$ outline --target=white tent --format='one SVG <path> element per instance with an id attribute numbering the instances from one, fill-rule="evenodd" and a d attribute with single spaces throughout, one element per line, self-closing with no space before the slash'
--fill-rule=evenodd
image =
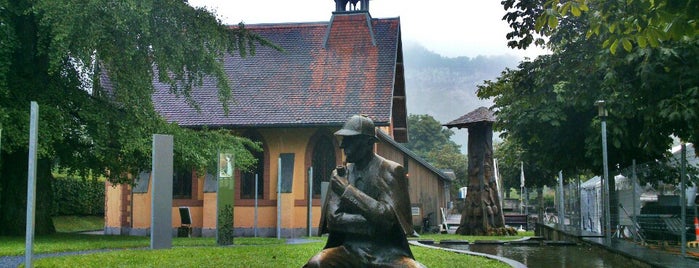
<path id="1" fill-rule="evenodd" d="M 581 184 L 580 196 L 582 219 L 581 228 L 589 232 L 601 233 L 602 199 L 602 194 L 601 179 L 598 175 Z M 633 187 L 630 179 L 622 175 L 617 175 L 614 177 L 615 183 L 615 187 L 620 205 L 624 208 L 619 210 L 619 214 L 614 216 L 618 216 L 620 225 L 632 225 L 630 218 L 634 213 L 640 214 L 642 188 L 637 184 L 635 196 L 633 193 Z M 634 203 L 634 196 L 636 200 Z"/>
<path id="2" fill-rule="evenodd" d="M 595 176 L 581 184 L 580 192 L 581 214 L 582 218 L 581 227 L 584 230 L 597 233 L 601 233 L 601 222 L 602 208 L 601 185 L 599 176 Z"/>

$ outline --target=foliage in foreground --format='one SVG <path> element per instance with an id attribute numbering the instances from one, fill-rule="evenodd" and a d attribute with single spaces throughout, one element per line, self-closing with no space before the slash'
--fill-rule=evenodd
<path id="1" fill-rule="evenodd" d="M 235 152 L 236 168 L 244 169 L 257 162 L 250 152 L 260 150 L 259 146 L 248 139 L 233 136 L 226 130 L 187 130 L 167 121 L 156 112 L 151 98 L 154 91 L 153 82 L 158 81 L 170 85 L 170 93 L 177 94 L 194 106 L 192 90 L 203 83 L 204 77 L 211 77 L 216 83 L 222 108 L 226 113 L 233 98 L 222 60 L 224 53 L 243 56 L 254 54 L 256 46 L 274 46 L 256 34 L 245 30 L 243 24 L 232 28 L 222 24 L 215 15 L 202 8 L 193 8 L 184 1 L 158 0 L 123 0 L 65 1 L 30 0 L 0 1 L 0 92 L 0 126 L 3 130 L 3 142 L 0 151 L 0 220 L 3 224 L 0 235 L 25 235 L 26 184 L 30 102 L 35 101 L 40 107 L 38 116 L 36 222 L 35 233 L 49 234 L 55 231 L 51 218 L 51 168 L 55 167 L 83 175 L 105 176 L 114 182 L 131 183 L 129 175 L 149 169 L 153 133 L 174 135 L 174 167 L 204 171 L 211 164 L 218 149 L 229 148 Z"/>

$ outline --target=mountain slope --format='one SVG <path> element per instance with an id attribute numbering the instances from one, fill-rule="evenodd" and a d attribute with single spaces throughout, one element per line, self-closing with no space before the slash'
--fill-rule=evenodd
<path id="1" fill-rule="evenodd" d="M 514 55 L 466 57 L 448 58 L 430 51 L 419 45 L 407 43 L 404 47 L 403 56 L 404 56 L 407 103 L 408 114 L 428 114 L 432 116 L 443 124 L 455 119 L 482 106 L 488 107 L 493 104 L 491 100 L 480 100 L 476 95 L 477 85 L 482 84 L 484 80 L 495 80 L 505 68 L 514 68 L 519 63 L 520 59 Z M 461 152 L 466 153 L 466 130 L 455 130 L 456 135 L 452 139 L 461 146 Z"/>

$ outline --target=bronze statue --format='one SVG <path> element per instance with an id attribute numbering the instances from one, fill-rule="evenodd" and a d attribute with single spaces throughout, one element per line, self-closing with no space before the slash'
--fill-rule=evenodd
<path id="1" fill-rule="evenodd" d="M 340 147 L 343 149 L 348 163 L 346 167 L 340 166 L 333 173 L 328 192 L 325 199 L 319 227 L 319 235 L 329 233 L 327 242 L 323 250 L 311 258 L 304 267 L 425 267 L 415 260 L 409 247 L 406 236 L 414 234 L 411 219 L 408 183 L 404 169 L 401 165 L 376 155 L 373 151 L 374 144 L 377 140 L 373 121 L 367 117 L 355 115 L 351 117 L 335 135 L 343 137 Z"/>

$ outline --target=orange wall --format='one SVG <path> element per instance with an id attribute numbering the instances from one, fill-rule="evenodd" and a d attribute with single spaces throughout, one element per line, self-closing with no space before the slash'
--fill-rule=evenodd
<path id="1" fill-rule="evenodd" d="M 152 182 L 152 178 L 149 182 L 148 191 L 147 193 L 134 193 L 132 203 L 133 215 L 132 228 L 136 228 L 143 229 L 150 228 L 151 222 L 151 204 L 152 206 L 151 198 Z"/>
<path id="2" fill-rule="evenodd" d="M 269 165 L 266 172 L 269 179 L 265 189 L 269 194 L 269 198 L 274 204 L 258 207 L 258 228 L 277 228 L 277 194 L 278 158 L 281 153 L 294 153 L 294 165 L 292 193 L 281 193 L 281 228 L 286 229 L 305 229 L 307 225 L 307 211 L 306 200 L 302 206 L 295 206 L 296 201 L 305 199 L 307 183 L 306 151 L 310 138 L 317 132 L 315 128 L 291 128 L 287 129 L 259 129 L 258 131 L 266 144 Z M 201 200 L 202 206 L 189 207 L 193 222 L 192 227 L 199 228 L 212 229 L 216 227 L 216 193 L 203 193 L 204 185 L 204 179 L 200 178 L 196 180 L 198 192 L 193 193 L 196 200 Z M 132 204 L 134 217 L 130 227 L 143 229 L 150 228 L 151 206 L 151 193 L 149 184 L 149 192 L 141 194 L 133 194 Z M 434 199 L 439 195 L 439 190 L 430 181 L 436 179 L 417 176 L 419 172 L 415 162 L 411 162 L 410 173 L 411 202 L 416 203 L 421 202 L 419 192 L 427 189 L 419 189 L 428 186 L 430 194 L 435 194 Z M 119 227 L 119 209 L 121 192 L 118 187 L 107 187 L 106 200 L 107 211 L 106 216 L 106 225 L 112 227 Z M 254 224 L 254 207 L 248 206 L 236 206 L 234 213 L 234 226 L 241 228 L 251 228 Z M 316 204 L 312 211 L 312 218 L 313 227 L 317 227 L 321 215 L 320 207 Z M 173 227 L 181 226 L 178 208 L 174 205 L 172 209 L 173 221 Z M 379 145 L 379 153 L 395 154 L 397 152 L 384 148 L 391 145 Z M 402 154 L 397 154 L 393 157 L 386 157 L 402 164 L 402 159 L 395 159 L 398 155 L 402 158 Z"/>
<path id="3" fill-rule="evenodd" d="M 203 202 L 202 227 L 211 229 L 216 228 L 216 193 L 203 193 Z M 202 189 L 204 188 L 199 188 Z"/>
<path id="4" fill-rule="evenodd" d="M 123 192 L 121 185 L 113 185 L 107 181 L 105 184 L 106 189 L 105 194 L 105 227 L 120 227 L 121 206 L 122 204 L 121 196 Z"/>

